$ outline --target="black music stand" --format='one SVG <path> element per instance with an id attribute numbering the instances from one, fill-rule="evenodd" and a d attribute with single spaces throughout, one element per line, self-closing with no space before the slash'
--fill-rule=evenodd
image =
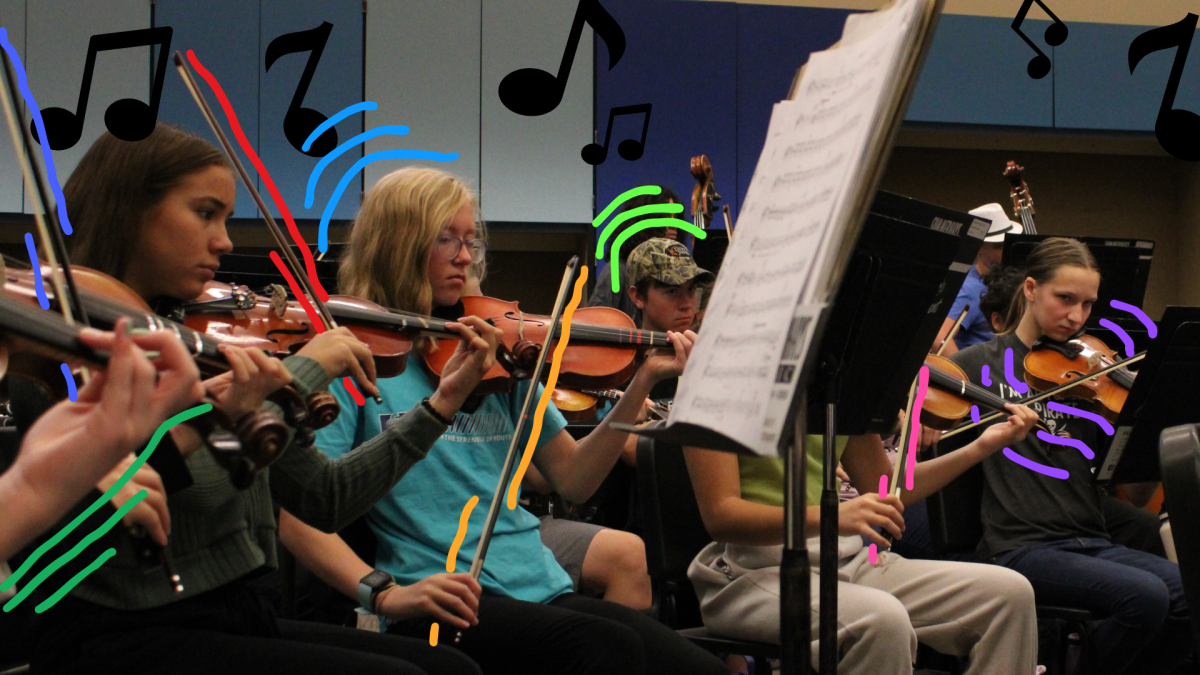
<path id="1" fill-rule="evenodd" d="M 1109 301 L 1114 299 L 1140 307 L 1144 299 L 1156 241 L 1144 239 L 1092 237 L 1073 237 L 1087 245 L 1100 267 L 1101 281 L 1097 299 L 1088 322 L 1089 332 L 1093 332 L 1092 326 L 1099 326 L 1098 321 L 1102 318 L 1125 320 L 1129 316 L 1127 312 L 1111 307 Z M 1040 242 L 1055 235 L 1023 235 L 1006 236 L 1003 257 L 1004 265 L 1021 266 L 1029 254 Z M 1130 326 L 1120 324 L 1128 331 Z"/>
<path id="2" fill-rule="evenodd" d="M 825 433 L 821 541 L 821 673 L 836 673 L 836 552 L 837 512 L 835 435 L 886 432 L 896 425 L 896 411 L 903 408 L 912 383 L 944 320 L 943 304 L 956 296 L 968 269 L 982 243 L 988 224 L 972 216 L 889 194 L 882 206 L 878 199 L 868 215 L 833 304 L 820 313 L 814 338 L 815 348 L 808 351 L 802 372 L 808 374 L 808 386 L 797 390 L 784 431 L 793 444 L 804 445 L 809 430 Z M 783 642 L 809 640 L 810 621 L 803 609 L 810 594 L 808 553 L 801 539 L 799 547 L 785 546 L 781 569 L 781 634 Z M 702 426 L 680 424 L 636 432 L 672 443 L 749 454 L 754 454 L 733 440 Z M 785 490 L 792 504 L 807 504 L 804 454 L 791 450 L 784 460 L 797 466 L 788 472 L 796 482 Z M 794 415 L 801 408 L 807 411 L 796 430 Z M 903 218 L 889 217 L 880 210 Z"/>
<path id="3" fill-rule="evenodd" d="M 1158 481 L 1161 476 L 1158 448 L 1160 435 L 1165 428 L 1200 422 L 1200 405 L 1190 389 L 1190 383 L 1200 376 L 1200 307 L 1167 307 L 1158 326 L 1158 336 L 1149 342 L 1146 358 L 1141 362 L 1138 375 L 1115 425 L 1115 433 L 1109 446 L 1098 454 L 1096 481 L 1119 483 Z"/>

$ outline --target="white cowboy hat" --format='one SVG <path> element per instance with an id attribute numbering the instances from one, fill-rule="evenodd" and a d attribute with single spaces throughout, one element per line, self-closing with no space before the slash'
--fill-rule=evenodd
<path id="1" fill-rule="evenodd" d="M 991 225 L 984 240 L 985 243 L 1003 243 L 1006 234 L 1020 235 L 1024 232 L 1021 224 L 1009 220 L 1003 208 L 997 203 L 992 203 L 970 210 L 970 214 L 990 221 Z"/>

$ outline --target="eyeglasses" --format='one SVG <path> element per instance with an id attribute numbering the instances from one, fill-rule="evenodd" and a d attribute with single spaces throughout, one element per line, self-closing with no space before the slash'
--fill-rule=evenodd
<path id="1" fill-rule="evenodd" d="M 485 241 L 480 239 L 463 240 L 453 236 L 441 235 L 436 239 L 435 248 L 439 255 L 448 260 L 452 260 L 456 258 L 461 250 L 465 245 L 473 261 L 481 261 L 486 253 L 487 245 Z"/>

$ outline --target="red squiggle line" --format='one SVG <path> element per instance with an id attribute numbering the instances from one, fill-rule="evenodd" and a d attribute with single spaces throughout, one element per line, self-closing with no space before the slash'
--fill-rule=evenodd
<path id="1" fill-rule="evenodd" d="M 284 277 L 293 294 L 301 304 L 314 328 L 315 332 L 319 334 L 325 332 L 325 327 L 323 322 L 304 294 L 300 292 L 298 285 L 288 269 L 283 263 L 279 254 L 275 251 L 270 251 L 269 255 L 272 261 Z"/>
<path id="2" fill-rule="evenodd" d="M 351 378 L 347 376 L 343 378 L 343 384 L 345 388 L 359 406 L 365 405 L 365 399 L 361 393 L 359 392 Z"/>
<path id="3" fill-rule="evenodd" d="M 294 241 L 299 247 L 304 258 L 307 274 L 321 302 L 328 301 L 329 296 L 318 280 L 313 257 L 301 235 L 290 211 L 265 167 L 246 137 L 242 129 L 230 102 L 216 78 L 199 62 L 193 51 L 189 49 L 187 53 L 188 59 L 213 90 L 227 118 L 240 146 L 257 170 L 282 216 Z M 298 298 L 303 296 L 296 292 Z"/>

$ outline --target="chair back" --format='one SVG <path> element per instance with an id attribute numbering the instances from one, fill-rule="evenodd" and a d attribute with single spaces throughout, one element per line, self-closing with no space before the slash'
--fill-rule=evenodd
<path id="1" fill-rule="evenodd" d="M 1165 501 L 1169 508 L 1172 532 L 1187 603 L 1192 607 L 1200 607 L 1200 516 L 1200 425 L 1191 424 L 1164 429 L 1161 434 L 1159 446 L 1160 462 Z M 1200 644 L 1200 612 L 1191 612 L 1196 644 Z"/>
<path id="2" fill-rule="evenodd" d="M 667 445 L 646 437 L 640 437 L 637 449 L 638 482 L 642 500 L 648 568 L 651 578 L 670 579 L 685 577 L 689 565 L 702 548 L 712 541 L 704 526 L 681 447 L 677 445 Z"/>
<path id="3" fill-rule="evenodd" d="M 932 543 L 935 552 L 940 556 L 959 559 L 967 559 L 974 556 L 977 546 L 983 535 L 983 527 L 981 518 L 982 498 L 985 481 L 982 467 L 976 464 L 935 493 L 926 498 L 926 502 Z M 929 453 L 934 457 L 952 450 L 932 446 Z M 949 440 L 939 445 L 949 445 Z"/>

